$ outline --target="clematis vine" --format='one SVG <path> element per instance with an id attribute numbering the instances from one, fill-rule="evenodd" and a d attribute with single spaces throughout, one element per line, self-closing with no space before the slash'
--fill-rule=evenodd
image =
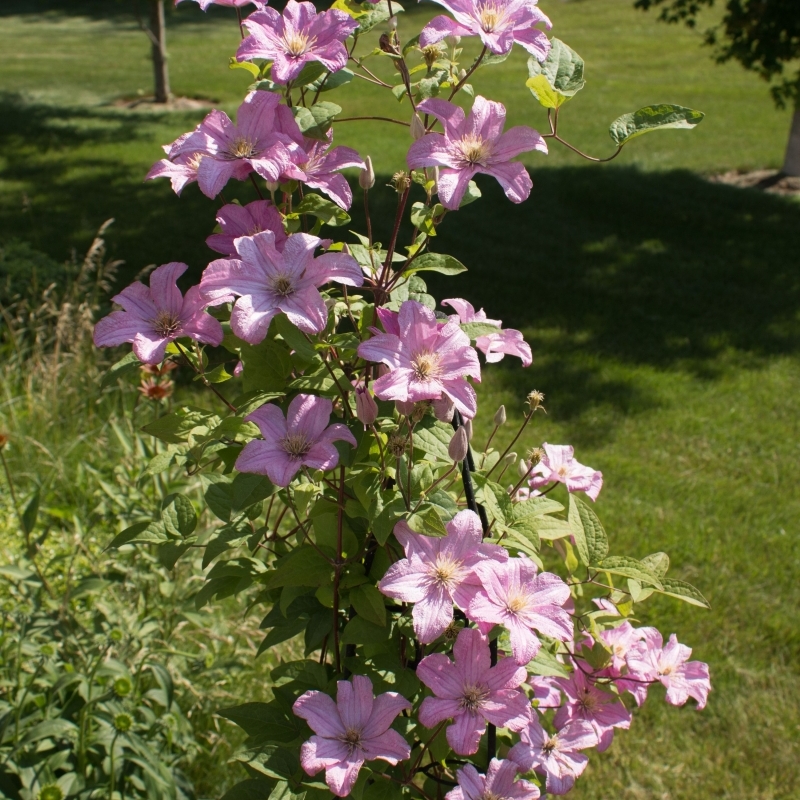
<path id="1" fill-rule="evenodd" d="M 507 561 L 509 555 L 503 547 L 482 542 L 483 535 L 479 516 L 471 510 L 462 510 L 446 525 L 447 537 L 435 538 L 414 533 L 403 519 L 394 527 L 394 534 L 404 549 L 406 557 L 392 564 L 377 586 L 388 597 L 414 604 L 412 615 L 415 632 L 423 644 L 433 642 L 453 623 L 453 604 L 465 611 L 480 588 L 480 581 L 475 572 L 475 566 L 485 560 Z"/>
<path id="2" fill-rule="evenodd" d="M 223 341 L 222 325 L 205 311 L 210 303 L 201 296 L 198 286 L 191 287 L 184 297 L 175 282 L 188 268 L 187 264 L 172 262 L 156 268 L 151 274 L 149 287 L 136 281 L 111 299 L 123 309 L 111 313 L 96 324 L 94 331 L 94 344 L 100 347 L 110 347 L 132 342 L 134 352 L 141 363 L 154 365 L 163 361 L 168 343 L 184 337 L 216 346 Z"/>
<path id="3" fill-rule="evenodd" d="M 340 423 L 329 424 L 333 404 L 329 399 L 307 394 L 298 394 L 290 403 L 285 417 L 279 406 L 269 403 L 264 405 L 245 417 L 245 421 L 256 423 L 264 440 L 253 440 L 247 443 L 237 458 L 236 467 L 238 471 L 267 475 L 275 485 L 286 487 L 301 468 L 328 470 L 338 466 L 339 454 L 332 442 L 345 441 L 353 447 L 357 445 L 355 438 L 346 426 Z"/>
<path id="4" fill-rule="evenodd" d="M 518 356 L 521 360 L 524 367 L 530 366 L 532 362 L 532 355 L 530 345 L 525 342 L 521 332 L 513 329 L 501 329 L 502 324 L 500 320 L 488 319 L 483 309 L 476 312 L 473 306 L 465 300 L 458 298 L 453 298 L 440 301 L 443 306 L 449 306 L 456 311 L 455 318 L 459 323 L 479 322 L 497 327 L 499 332 L 480 336 L 476 340 L 476 348 L 485 354 L 487 363 L 495 363 L 503 359 L 505 354 Z"/>
<path id="5" fill-rule="evenodd" d="M 276 247 L 276 235 L 270 230 L 251 236 L 233 240 L 239 259 L 221 259 L 210 263 L 201 277 L 200 292 L 212 305 L 236 301 L 231 316 L 231 328 L 238 337 L 253 345 L 265 339 L 271 321 L 279 312 L 284 312 L 292 323 L 305 333 L 319 333 L 327 325 L 328 311 L 318 288 L 331 281 L 358 287 L 363 283 L 363 275 L 355 259 L 345 253 L 329 252 L 315 258 L 314 253 L 322 241 L 317 237 L 302 233 L 293 234 L 285 242 L 281 252 Z"/>
<path id="6" fill-rule="evenodd" d="M 545 572 L 538 574 L 536 565 L 526 556 L 519 556 L 500 563 L 477 564 L 475 569 L 483 590 L 477 593 L 469 606 L 468 616 L 488 629 L 494 624 L 502 624 L 508 629 L 514 657 L 518 664 L 525 665 L 535 657 L 541 644 L 535 630 L 560 641 L 570 641 L 574 635 L 572 621 L 564 606 L 570 599 L 570 589 L 558 576 Z"/>
<path id="7" fill-rule="evenodd" d="M 229 204 L 222 207 L 217 213 L 217 221 L 221 229 L 221 233 L 213 234 L 206 239 L 206 243 L 212 250 L 234 258 L 238 255 L 233 240 L 242 237 L 253 236 L 258 233 L 269 230 L 275 235 L 275 246 L 278 251 L 282 250 L 287 238 L 284 228 L 281 214 L 269 200 L 258 200 L 245 205 Z"/>
<path id="8" fill-rule="evenodd" d="M 324 769 L 326 782 L 329 788 L 336 796 L 345 797 L 350 794 L 364 762 L 379 759 L 394 765 L 410 757 L 410 747 L 403 737 L 389 726 L 397 715 L 411 708 L 411 703 L 395 692 L 387 692 L 374 697 L 372 683 L 368 677 L 356 674 L 351 681 L 337 681 L 337 702 L 328 695 L 316 690 L 309 691 L 300 696 L 293 705 L 294 714 L 306 720 L 315 734 L 301 746 L 301 765 L 307 774 L 314 775 Z"/>
<path id="9" fill-rule="evenodd" d="M 524 772 L 534 770 L 546 776 L 546 793 L 560 795 L 565 794 L 571 790 L 576 780 L 584 771 L 588 763 L 588 757 L 581 752 L 597 745 L 597 736 L 591 724 L 581 719 L 571 722 L 552 735 L 545 731 L 538 718 L 534 716 L 528 726 L 520 732 L 521 741 L 514 745 L 508 753 L 508 758 L 515 761 Z"/>
<path id="10" fill-rule="evenodd" d="M 534 150 L 547 154 L 547 144 L 538 132 L 526 126 L 516 126 L 503 133 L 506 111 L 502 104 L 477 96 L 468 117 L 460 107 L 447 101 L 434 98 L 424 100 L 417 105 L 417 111 L 436 117 L 443 125 L 444 133 L 428 133 L 413 143 L 408 151 L 407 160 L 409 168 L 441 167 L 437 184 L 439 200 L 446 209 L 457 210 L 470 181 L 476 174 L 487 174 L 497 179 L 511 202 L 520 203 L 529 197 L 533 182 L 522 164 L 510 160 L 521 153 Z"/>
<path id="11" fill-rule="evenodd" d="M 402 303 L 397 320 L 397 333 L 377 333 L 358 347 L 358 355 L 367 360 L 384 364 L 391 369 L 375 381 L 372 388 L 379 399 L 407 402 L 434 400 L 447 396 L 466 418 L 471 419 L 477 411 L 477 401 L 474 389 L 464 380 L 468 376 L 480 381 L 480 367 L 476 352 L 470 345 L 469 338 L 456 323 L 439 324 L 433 312 L 418 302 L 409 300 Z"/>
<path id="12" fill-rule="evenodd" d="M 288 0 L 282 15 L 274 9 L 267 7 L 250 15 L 244 22 L 250 34 L 240 45 L 236 55 L 237 60 L 242 61 L 258 58 L 272 60 L 271 78 L 275 83 L 286 84 L 295 79 L 308 61 L 318 61 L 330 72 L 341 70 L 347 63 L 347 51 L 343 43 L 357 28 L 358 24 L 352 17 L 340 10 L 332 9 L 319 13 L 311 2 L 299 2 Z"/>
<path id="13" fill-rule="evenodd" d="M 491 52 L 499 55 L 509 53 L 514 43 L 520 45 L 539 61 L 544 61 L 550 49 L 550 44 L 545 33 L 534 26 L 544 22 L 549 30 L 552 26 L 549 19 L 537 6 L 537 0 L 434 0 L 453 14 L 454 20 L 446 16 L 435 17 L 423 29 L 420 35 L 420 47 L 426 47 L 450 36 L 479 36 L 484 46 Z"/>
<path id="14" fill-rule="evenodd" d="M 520 766 L 512 761 L 493 758 L 485 775 L 481 775 L 473 765 L 467 764 L 457 772 L 458 785 L 445 795 L 446 800 L 514 800 L 536 800 L 540 795 L 538 787 L 526 780 L 515 780 Z"/>
<path id="15" fill-rule="evenodd" d="M 510 658 L 501 658 L 495 666 L 491 665 L 488 641 L 481 632 L 473 628 L 464 628 L 459 633 L 453 648 L 454 662 L 442 653 L 434 653 L 422 659 L 417 668 L 417 677 L 432 690 L 434 696 L 424 698 L 419 710 L 419 721 L 430 729 L 448 719 L 453 720 L 446 730 L 447 741 L 458 755 L 470 755 L 476 753 L 487 723 L 517 731 L 522 730 L 531 720 L 531 710 L 526 695 L 517 688 L 527 679 L 527 671 Z"/>
<path id="16" fill-rule="evenodd" d="M 564 484 L 569 492 L 583 492 L 595 502 L 603 485 L 603 477 L 601 472 L 581 464 L 574 459 L 574 447 L 567 445 L 552 445 L 545 442 L 542 446 L 543 455 L 541 459 L 531 472 L 529 483 L 534 494 L 539 494 L 538 490 L 551 483 L 559 482 Z"/>

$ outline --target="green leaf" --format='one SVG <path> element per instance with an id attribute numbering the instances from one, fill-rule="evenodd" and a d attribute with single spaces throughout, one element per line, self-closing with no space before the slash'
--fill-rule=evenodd
<path id="1" fill-rule="evenodd" d="M 258 79 L 261 73 L 260 68 L 254 63 L 247 61 L 237 61 L 235 57 L 231 56 L 229 60 L 229 69 L 243 69 L 247 71 L 252 75 L 254 79 Z"/>
<path id="2" fill-rule="evenodd" d="M 533 526 L 527 525 L 525 519 L 504 528 L 505 532 L 510 544 L 511 544 L 526 552 L 531 553 L 538 554 L 540 547 L 540 538 L 537 531 Z"/>
<path id="3" fill-rule="evenodd" d="M 265 476 L 248 473 L 240 473 L 234 479 L 231 485 L 231 511 L 235 514 L 275 494 L 279 489 Z"/>
<path id="4" fill-rule="evenodd" d="M 162 504 L 162 514 L 161 518 L 167 533 L 173 536 L 185 538 L 195 530 L 197 523 L 197 516 L 191 502 L 184 495 L 172 494 L 165 498 Z"/>
<path id="5" fill-rule="evenodd" d="M 669 568 L 670 560 L 667 554 L 663 552 L 658 552 L 653 554 L 649 555 L 642 559 L 642 563 L 646 565 L 658 578 L 663 579 Z"/>
<path id="6" fill-rule="evenodd" d="M 454 432 L 451 427 L 438 421 L 432 422 L 426 420 L 415 427 L 413 435 L 414 449 L 418 449 L 440 461 L 452 463 L 449 455 L 448 448 Z"/>
<path id="7" fill-rule="evenodd" d="M 411 515 L 407 521 L 410 528 L 417 533 L 437 537 L 443 537 L 447 535 L 447 530 L 440 514 L 436 507 L 430 503 L 423 503 L 418 511 Z"/>
<path id="8" fill-rule="evenodd" d="M 490 518 L 502 524 L 511 523 L 513 516 L 513 505 L 510 497 L 507 491 L 499 484 L 490 481 L 478 490 L 476 499 L 483 504 Z"/>
<path id="9" fill-rule="evenodd" d="M 634 579 L 642 583 L 663 591 L 664 587 L 658 577 L 642 562 L 633 558 L 621 556 L 614 556 L 603 559 L 600 563 L 594 565 L 596 568 L 608 573 Z"/>
<path id="10" fill-rule="evenodd" d="M 207 487 L 204 494 L 204 498 L 209 509 L 216 517 L 224 522 L 228 522 L 230 518 L 232 505 L 230 480 L 220 475 L 214 473 L 210 473 L 205 477 L 209 480 L 213 474 L 214 479 Z"/>
<path id="11" fill-rule="evenodd" d="M 547 497 L 535 497 L 514 504 L 513 511 L 513 517 L 516 522 L 530 516 L 539 516 L 563 511 L 564 508 L 562 504 Z"/>
<path id="12" fill-rule="evenodd" d="M 133 352 L 129 352 L 122 358 L 110 367 L 103 377 L 100 383 L 100 388 L 102 389 L 107 387 L 126 374 L 134 371 L 141 367 L 141 363 Z"/>
<path id="13" fill-rule="evenodd" d="M 361 4 L 361 8 L 364 12 L 358 16 L 359 28 L 357 32 L 360 35 L 366 33 L 378 25 L 388 21 L 393 14 L 395 15 L 404 11 L 403 7 L 397 2 L 393 0 L 390 13 L 388 1 L 382 0 L 374 4 L 367 2 Z"/>
<path id="14" fill-rule="evenodd" d="M 707 609 L 711 608 L 710 604 L 705 598 L 700 591 L 690 584 L 679 580 L 666 578 L 662 579 L 663 589 L 655 589 L 662 593 L 682 600 L 693 605 L 699 606 Z"/>
<path id="15" fill-rule="evenodd" d="M 531 675 L 560 677 L 569 678 L 570 674 L 562 663 L 557 660 L 555 656 L 548 651 L 542 646 L 535 657 L 527 666 L 527 670 Z"/>
<path id="16" fill-rule="evenodd" d="M 357 614 L 366 620 L 382 627 L 386 624 L 386 611 L 383 596 L 379 590 L 371 584 L 364 584 L 353 588 L 350 592 L 350 601 Z"/>
<path id="17" fill-rule="evenodd" d="M 542 105 L 547 108 L 557 108 L 573 96 L 584 87 L 584 61 L 577 53 L 559 39 L 553 37 L 549 54 L 542 64 L 533 56 L 528 61 L 529 80 L 525 83 Z"/>
<path id="18" fill-rule="evenodd" d="M 421 255 L 413 260 L 408 268 L 402 270 L 403 275 L 408 275 L 419 272 L 426 271 L 431 271 L 447 275 L 456 275 L 468 270 L 461 262 L 451 256 L 443 254 L 429 252 Z"/>
<path id="19" fill-rule="evenodd" d="M 350 70 L 345 68 L 333 73 L 326 73 L 307 85 L 307 89 L 312 92 L 324 92 L 336 89 L 351 82 L 354 78 L 354 73 Z"/>
<path id="20" fill-rule="evenodd" d="M 323 585 L 330 581 L 332 572 L 332 566 L 317 549 L 310 546 L 302 546 L 295 549 L 287 555 L 282 557 L 276 562 L 275 567 L 270 573 L 265 583 L 266 588 L 276 588 L 286 586 L 304 586 L 315 587 Z"/>
<path id="21" fill-rule="evenodd" d="M 304 136 L 321 141 L 327 141 L 327 134 L 335 117 L 342 112 L 342 108 L 334 103 L 324 101 L 315 104 L 309 108 L 303 107 L 291 107 L 296 122 Z"/>
<path id="22" fill-rule="evenodd" d="M 296 86 L 300 86 L 312 83 L 323 76 L 327 71 L 325 66 L 320 61 L 308 61 L 296 78 L 292 81 L 292 85 Z"/>
<path id="23" fill-rule="evenodd" d="M 371 644 L 388 639 L 390 635 L 390 627 L 387 625 L 378 625 L 368 621 L 363 616 L 356 616 L 347 623 L 341 637 L 341 644 Z"/>
<path id="24" fill-rule="evenodd" d="M 77 732 L 77 727 L 73 723 L 63 719 L 51 719 L 39 723 L 28 729 L 24 736 L 19 740 L 19 745 L 23 745 L 28 744 L 46 739 L 60 739 L 71 735 Z"/>
<path id="25" fill-rule="evenodd" d="M 482 194 L 474 180 L 470 180 L 466 190 L 459 205 L 459 210 L 480 198 Z"/>
<path id="26" fill-rule="evenodd" d="M 30 534 L 34 529 L 38 515 L 40 500 L 40 494 L 38 488 L 32 496 L 26 505 L 22 515 L 22 526 L 25 534 Z"/>
<path id="27" fill-rule="evenodd" d="M 250 736 L 259 736 L 268 741 L 283 742 L 289 743 L 299 736 L 301 729 L 297 718 L 274 701 L 270 703 L 252 702 L 233 707 L 220 709 L 217 713 L 221 716 L 233 722 L 244 730 Z"/>
<path id="28" fill-rule="evenodd" d="M 117 535 L 108 546 L 108 548 L 118 548 L 125 544 L 162 544 L 167 542 L 171 539 L 167 534 L 163 523 L 159 521 L 150 523 L 144 522 L 136 524 L 127 528 Z"/>
<path id="29" fill-rule="evenodd" d="M 293 368 L 292 362 L 288 350 L 280 344 L 273 341 L 265 340 L 258 345 L 252 346 L 242 342 L 239 348 L 240 356 L 244 366 L 242 377 L 244 392 L 264 391 L 269 392 L 284 392 L 286 380 Z"/>
<path id="30" fill-rule="evenodd" d="M 655 130 L 672 128 L 681 129 L 692 129 L 703 120 L 705 115 L 701 112 L 680 106 L 668 104 L 643 107 L 635 112 L 624 115 L 613 121 L 609 129 L 609 133 L 612 139 L 618 146 L 622 146 L 632 139 L 636 137 Z"/>
<path id="31" fill-rule="evenodd" d="M 164 416 L 144 426 L 141 430 L 168 443 L 179 444 L 187 440 L 190 432 L 195 428 L 204 426 L 215 427 L 221 421 L 218 415 L 202 409 L 191 406 L 183 406 L 172 413 Z"/>
<path id="32" fill-rule="evenodd" d="M 270 780 L 259 778 L 248 778 L 236 784 L 223 795 L 222 800 L 268 800 L 271 792 L 274 786 L 274 782 Z"/>
<path id="33" fill-rule="evenodd" d="M 461 323 L 460 327 L 470 338 L 471 340 L 475 340 L 479 337 L 498 333 L 500 329 L 498 326 L 483 322 L 471 322 L 469 323 Z"/>
<path id="34" fill-rule="evenodd" d="M 293 750 L 275 745 L 266 745 L 261 747 L 240 752 L 236 754 L 234 758 L 259 773 L 279 780 L 292 779 L 300 768 L 299 761 Z"/>
<path id="35" fill-rule="evenodd" d="M 317 217 L 325 224 L 335 227 L 345 225 L 349 223 L 351 219 L 349 215 L 337 205 L 331 201 L 325 199 L 317 194 L 310 193 L 305 195 L 304 199 L 294 208 L 292 216 L 297 216 L 305 214 Z"/>
<path id="36" fill-rule="evenodd" d="M 575 539 L 576 548 L 581 562 L 586 565 L 594 565 L 607 556 L 609 547 L 607 535 L 596 514 L 585 502 L 570 493 L 568 519 L 570 528 Z"/>

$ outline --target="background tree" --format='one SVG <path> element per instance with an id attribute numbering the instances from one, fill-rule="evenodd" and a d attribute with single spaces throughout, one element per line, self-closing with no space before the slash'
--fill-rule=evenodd
<path id="1" fill-rule="evenodd" d="M 800 3 L 796 0 L 724 0 L 725 11 L 721 22 L 705 31 L 705 43 L 716 48 L 716 60 L 721 63 L 734 59 L 772 84 L 771 93 L 779 109 L 790 105 L 795 108 L 782 173 L 800 177 L 800 70 L 795 63 L 800 57 Z M 683 22 L 690 27 L 696 27 L 698 16 L 704 6 L 712 8 L 717 0 L 636 0 L 635 7 L 644 10 L 663 5 L 659 19 L 668 22 Z"/>
<path id="2" fill-rule="evenodd" d="M 151 55 L 154 71 L 154 97 L 156 103 L 167 103 L 171 96 L 166 47 L 166 33 L 164 0 L 148 0 L 149 22 L 145 22 L 141 13 L 138 2 L 134 1 L 134 9 L 141 28 L 147 34 L 151 44 Z"/>

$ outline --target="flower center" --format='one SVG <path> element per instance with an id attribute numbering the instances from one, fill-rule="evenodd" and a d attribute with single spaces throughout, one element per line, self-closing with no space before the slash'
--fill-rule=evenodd
<path id="1" fill-rule="evenodd" d="M 554 736 L 545 741 L 542 747 L 543 752 L 548 755 L 552 753 L 553 751 L 558 749 L 558 736 Z"/>
<path id="2" fill-rule="evenodd" d="M 667 676 L 671 675 L 674 671 L 674 667 L 670 665 L 660 669 L 658 674 L 661 676 Z"/>
<path id="3" fill-rule="evenodd" d="M 306 455 L 310 450 L 313 443 L 307 439 L 305 435 L 301 433 L 291 433 L 280 441 L 280 445 L 289 456 L 294 459 L 300 459 Z"/>
<path id="4" fill-rule="evenodd" d="M 582 710 L 590 713 L 595 711 L 599 708 L 601 704 L 598 697 L 592 693 L 588 686 L 584 690 L 583 695 L 578 698 L 577 703 L 578 707 Z"/>
<path id="5" fill-rule="evenodd" d="M 442 588 L 449 589 L 456 583 L 455 579 L 459 572 L 463 562 L 439 555 L 432 570 L 432 576 L 435 582 Z"/>
<path id="6" fill-rule="evenodd" d="M 569 476 L 569 469 L 567 465 L 560 465 L 556 471 L 560 478 L 565 478 Z"/>
<path id="7" fill-rule="evenodd" d="M 488 689 L 484 686 L 468 685 L 464 687 L 462 697 L 460 701 L 460 706 L 466 710 L 472 712 L 476 711 L 481 708 L 483 702 L 489 694 Z"/>
<path id="8" fill-rule="evenodd" d="M 198 152 L 191 154 L 187 160 L 187 165 L 192 169 L 196 171 L 199 167 L 201 161 L 203 157 L 203 153 Z"/>
<path id="9" fill-rule="evenodd" d="M 506 607 L 508 612 L 515 615 L 526 608 L 527 602 L 525 595 L 517 594 L 518 595 L 513 595 L 506 600 Z"/>
<path id="10" fill-rule="evenodd" d="M 352 728 L 348 728 L 341 740 L 348 748 L 348 749 L 351 754 L 356 750 L 361 748 L 361 738 L 362 740 L 361 732 Z"/>
<path id="11" fill-rule="evenodd" d="M 231 146 L 230 151 L 231 155 L 236 158 L 249 158 L 255 153 L 255 145 L 245 137 L 239 135 L 235 140 Z"/>
<path id="12" fill-rule="evenodd" d="M 295 287 L 291 278 L 284 275 L 280 275 L 272 279 L 272 291 L 276 294 L 282 297 L 290 297 L 295 291 Z"/>
<path id="13" fill-rule="evenodd" d="M 174 335 L 180 327 L 180 319 L 178 315 L 172 312 L 165 310 L 160 310 L 151 322 L 155 331 L 163 337 L 169 337 Z"/>
<path id="14" fill-rule="evenodd" d="M 470 166 L 474 166 L 478 164 L 485 166 L 486 159 L 489 154 L 491 147 L 490 143 L 484 140 L 479 135 L 471 134 L 467 134 L 457 143 L 465 163 Z"/>
<path id="15" fill-rule="evenodd" d="M 255 224 L 250 228 L 248 229 L 247 236 L 253 236 L 265 230 L 259 225 Z"/>
<path id="16" fill-rule="evenodd" d="M 502 23 L 505 19 L 506 13 L 504 9 L 490 2 L 485 4 L 481 7 L 479 19 L 482 30 L 487 33 L 495 31 Z"/>
<path id="17" fill-rule="evenodd" d="M 301 56 L 309 50 L 314 42 L 316 37 L 309 39 L 308 36 L 298 31 L 286 31 L 284 34 L 284 42 L 287 53 L 292 56 L 297 57 Z"/>
<path id="18" fill-rule="evenodd" d="M 440 357 L 437 353 L 422 352 L 415 355 L 412 361 L 412 369 L 415 380 L 422 381 L 428 380 L 437 377 L 440 372 Z"/>

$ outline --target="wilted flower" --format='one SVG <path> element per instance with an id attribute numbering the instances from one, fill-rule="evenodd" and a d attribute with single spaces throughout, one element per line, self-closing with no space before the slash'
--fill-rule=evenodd
<path id="1" fill-rule="evenodd" d="M 163 360 L 167 345 L 178 338 L 185 337 L 217 346 L 223 341 L 223 331 L 220 322 L 205 312 L 209 302 L 202 297 L 198 286 L 191 287 L 183 297 L 175 282 L 189 267 L 184 263 L 172 262 L 156 268 L 150 276 L 150 287 L 136 281 L 111 299 L 124 310 L 113 312 L 99 321 L 94 328 L 94 343 L 100 347 L 116 346 L 127 342 L 133 344 L 133 350 L 139 360 L 148 364 L 157 364 Z"/>
<path id="2" fill-rule="evenodd" d="M 155 401 L 161 401 L 171 396 L 174 389 L 174 382 L 170 380 L 159 381 L 153 377 L 142 381 L 138 389 L 146 398 Z"/>
<path id="3" fill-rule="evenodd" d="M 354 447 L 358 444 L 349 429 L 341 423 L 329 424 L 333 404 L 330 399 L 299 393 L 289 404 L 286 417 L 277 405 L 268 403 L 248 415 L 244 420 L 254 422 L 260 429 L 264 440 L 254 440 L 247 443 L 237 458 L 235 467 L 238 471 L 267 475 L 275 485 L 286 487 L 301 467 L 324 470 L 332 469 L 338 464 L 339 454 L 332 442 L 345 441 Z"/>
<path id="4" fill-rule="evenodd" d="M 306 721 L 315 734 L 301 746 L 301 765 L 307 774 L 314 775 L 324 768 L 326 783 L 335 796 L 344 797 L 350 794 L 364 761 L 380 759 L 393 765 L 410 757 L 410 747 L 400 734 L 389 727 L 398 714 L 411 708 L 411 703 L 396 692 L 387 692 L 374 697 L 372 682 L 366 676 L 354 675 L 351 681 L 337 681 L 337 701 L 317 690 L 307 691 L 296 700 L 293 706 L 294 713 Z"/>
<path id="5" fill-rule="evenodd" d="M 358 28 L 358 23 L 349 15 L 333 8 L 318 14 L 312 2 L 299 2 L 288 0 L 282 15 L 274 9 L 267 7 L 250 15 L 244 22 L 250 34 L 240 45 L 236 56 L 239 61 L 254 59 L 267 59 L 272 61 L 271 79 L 277 83 L 285 84 L 295 79 L 308 61 L 319 61 L 329 72 L 336 72 L 347 64 L 347 50 L 342 42 Z"/>
<path id="6" fill-rule="evenodd" d="M 431 20 L 422 31 L 419 40 L 421 48 L 450 36 L 478 36 L 491 53 L 500 54 L 508 53 L 515 42 L 519 44 L 539 61 L 543 61 L 549 52 L 550 44 L 545 33 L 534 26 L 543 21 L 550 28 L 551 24 L 548 18 L 536 5 L 537 0 L 435 0 L 453 14 L 455 21 L 445 16 L 438 16 Z"/>
<path id="7" fill-rule="evenodd" d="M 453 648 L 454 662 L 440 652 L 424 657 L 417 668 L 417 676 L 435 695 L 424 698 L 419 710 L 419 721 L 430 729 L 447 719 L 454 720 L 446 729 L 447 742 L 458 755 L 471 755 L 476 753 L 487 722 L 516 731 L 522 730 L 531 721 L 531 708 L 526 695 L 518 689 L 527 677 L 527 671 L 509 658 L 500 658 L 496 666 L 491 666 L 488 640 L 476 628 L 464 628 L 458 635 Z"/>
<path id="8" fill-rule="evenodd" d="M 477 173 L 487 174 L 496 178 L 511 202 L 519 203 L 527 199 L 532 188 L 532 182 L 524 166 L 510 160 L 523 152 L 534 150 L 547 153 L 547 144 L 537 131 L 525 126 L 513 127 L 503 134 L 506 112 L 502 104 L 476 96 L 470 115 L 466 118 L 463 109 L 447 101 L 434 98 L 424 100 L 417 105 L 417 110 L 437 117 L 444 128 L 444 134 L 430 132 L 411 145 L 407 157 L 407 164 L 412 169 L 439 166 L 438 197 L 443 206 L 448 209 L 458 209 L 469 182 Z"/>

